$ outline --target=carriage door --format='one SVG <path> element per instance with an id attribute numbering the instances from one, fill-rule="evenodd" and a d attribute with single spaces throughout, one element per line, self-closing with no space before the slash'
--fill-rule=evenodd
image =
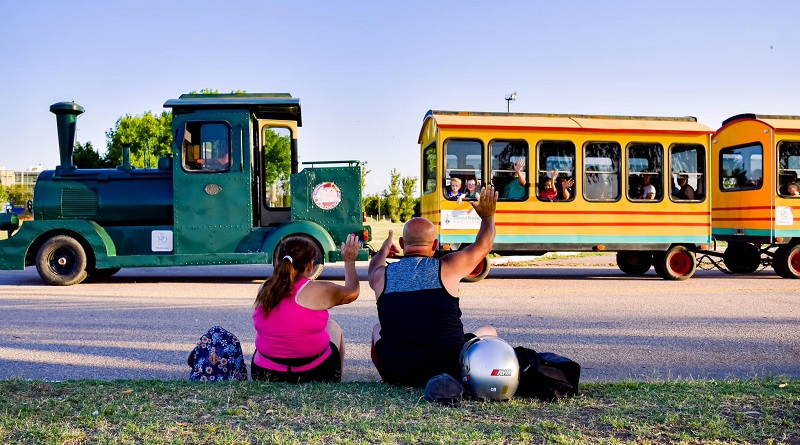
<path id="1" fill-rule="evenodd" d="M 252 229 L 252 208 L 250 196 L 249 165 L 249 150 L 242 150 L 242 145 L 249 141 L 249 122 L 247 113 L 233 111 L 229 112 L 202 112 L 203 121 L 189 120 L 193 115 L 175 117 L 186 122 L 176 122 L 174 184 L 174 254 L 184 254 L 233 253 L 239 243 Z"/>

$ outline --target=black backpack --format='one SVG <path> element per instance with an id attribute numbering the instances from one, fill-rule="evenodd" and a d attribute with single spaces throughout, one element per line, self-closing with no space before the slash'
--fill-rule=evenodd
<path id="1" fill-rule="evenodd" d="M 532 349 L 520 346 L 514 348 L 520 367 L 520 381 L 515 396 L 522 397 L 533 397 L 547 401 L 551 401 L 566 397 L 577 395 L 580 376 L 580 365 L 568 358 L 550 352 L 538 353 Z"/>

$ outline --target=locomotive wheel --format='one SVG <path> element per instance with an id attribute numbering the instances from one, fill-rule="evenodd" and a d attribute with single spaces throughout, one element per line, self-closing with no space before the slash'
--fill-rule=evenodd
<path id="1" fill-rule="evenodd" d="M 800 244 L 791 247 L 787 246 L 782 246 L 777 249 L 773 258 L 773 268 L 778 275 L 784 278 L 792 278 L 796 279 L 800 278 Z"/>
<path id="2" fill-rule="evenodd" d="M 648 272 L 653 262 L 653 254 L 650 252 L 628 251 L 621 251 L 616 253 L 616 259 L 619 269 L 626 274 L 640 276 Z"/>
<path id="3" fill-rule="evenodd" d="M 316 257 L 312 271 L 308 278 L 313 280 L 317 278 L 321 274 L 324 267 L 324 254 L 321 248 L 316 241 L 311 237 L 303 235 L 292 235 L 294 236 L 298 236 L 308 239 L 315 248 L 317 252 Z M 280 259 L 278 256 L 277 247 L 273 255 L 273 268 Z"/>
<path id="4" fill-rule="evenodd" d="M 683 246 L 675 246 L 663 253 L 654 254 L 654 268 L 657 274 L 664 279 L 682 281 L 692 277 L 696 269 L 696 261 L 694 253 L 690 251 Z"/>
<path id="5" fill-rule="evenodd" d="M 464 282 L 478 282 L 485 278 L 488 274 L 490 270 L 490 265 L 488 257 L 484 257 L 483 259 L 470 274 L 464 277 L 461 281 Z"/>
<path id="6" fill-rule="evenodd" d="M 37 254 L 36 267 L 40 276 L 47 284 L 65 286 L 77 284 L 83 281 L 87 276 L 86 266 L 87 262 L 85 251 L 79 242 L 70 236 L 60 235 L 51 238 L 42 245 Z"/>
<path id="7" fill-rule="evenodd" d="M 761 262 L 761 255 L 758 249 L 755 245 L 748 243 L 737 242 L 735 243 L 730 243 L 723 254 L 723 259 L 726 267 L 732 272 L 740 274 L 751 274 L 757 270 Z"/>

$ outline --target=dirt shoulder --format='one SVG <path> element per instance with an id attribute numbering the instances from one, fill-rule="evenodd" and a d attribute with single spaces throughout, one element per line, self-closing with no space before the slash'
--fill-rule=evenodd
<path id="1" fill-rule="evenodd" d="M 518 267 L 522 266 L 527 267 L 617 267 L 615 255 L 610 253 L 605 253 L 601 254 L 550 254 L 539 257 L 519 256 L 492 258 L 492 267 Z"/>

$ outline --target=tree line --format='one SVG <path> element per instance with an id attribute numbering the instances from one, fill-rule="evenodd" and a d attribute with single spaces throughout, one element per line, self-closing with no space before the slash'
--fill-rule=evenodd
<path id="1" fill-rule="evenodd" d="M 420 215 L 420 198 L 416 197 L 416 193 L 418 177 L 404 177 L 399 174 L 396 169 L 392 169 L 390 176 L 389 187 L 382 192 L 377 194 L 367 195 L 363 196 L 363 203 L 364 211 L 369 215 L 373 215 L 379 218 L 383 217 L 387 217 L 394 223 L 407 221 L 413 217 Z M 364 184 L 364 177 L 370 172 L 364 168 L 362 171 L 362 189 Z"/>

